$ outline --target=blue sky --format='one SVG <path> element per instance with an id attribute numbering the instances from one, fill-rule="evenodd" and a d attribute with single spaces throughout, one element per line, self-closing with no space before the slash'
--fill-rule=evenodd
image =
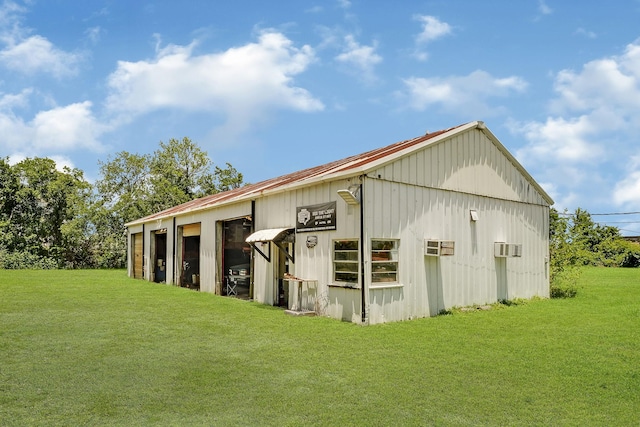
<path id="1" fill-rule="evenodd" d="M 583 208 L 592 213 L 640 212 L 640 0 L 605 2 L 597 0 L 381 1 L 377 0 L 277 1 L 70 1 L 15 1 L 0 2 L 0 155 L 14 161 L 41 155 L 83 170 L 90 182 L 98 178 L 98 160 L 106 161 L 120 151 L 152 153 L 161 141 L 188 136 L 206 150 L 217 166 L 230 162 L 251 183 L 320 164 L 409 138 L 475 120 L 482 120 L 555 200 L 557 210 Z M 622 229 L 625 234 L 640 234 L 640 215 L 596 217 Z"/>

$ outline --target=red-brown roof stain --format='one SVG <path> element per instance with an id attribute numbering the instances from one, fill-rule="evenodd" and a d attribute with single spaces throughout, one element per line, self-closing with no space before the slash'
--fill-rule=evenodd
<path id="1" fill-rule="evenodd" d="M 438 136 L 461 126 L 454 127 L 430 133 L 411 139 L 402 141 L 380 148 L 315 167 L 310 168 L 266 180 L 253 184 L 249 184 L 239 188 L 199 198 L 134 221 L 136 223 L 146 222 L 195 210 L 202 210 L 232 199 L 244 199 L 249 195 L 253 194 L 257 196 L 266 191 L 273 190 L 297 182 L 302 182 L 309 179 L 320 176 L 328 177 L 333 174 L 361 167 Z"/>

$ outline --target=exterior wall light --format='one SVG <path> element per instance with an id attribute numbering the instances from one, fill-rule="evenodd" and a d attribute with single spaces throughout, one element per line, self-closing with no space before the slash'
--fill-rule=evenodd
<path id="1" fill-rule="evenodd" d="M 351 186 L 347 189 L 342 189 L 337 191 L 338 195 L 349 205 L 358 205 L 360 202 L 360 185 Z"/>

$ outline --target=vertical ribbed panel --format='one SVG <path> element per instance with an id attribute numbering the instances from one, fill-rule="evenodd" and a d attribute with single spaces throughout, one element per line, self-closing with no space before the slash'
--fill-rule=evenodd
<path id="1" fill-rule="evenodd" d="M 494 144 L 479 131 L 472 131 L 419 151 L 368 174 L 367 186 L 369 196 L 366 200 L 367 226 L 370 238 L 399 238 L 399 274 L 401 287 L 370 289 L 369 323 L 376 323 L 436 315 L 441 310 L 457 306 L 491 303 L 501 299 L 526 298 L 536 295 L 548 296 L 547 258 L 548 254 L 548 218 L 549 208 L 543 198 Z M 424 257 L 424 239 L 455 240 L 455 256 Z M 498 259 L 494 257 L 494 241 L 522 244 L 523 257 Z M 477 212 L 478 220 L 472 222 L 470 212 L 473 208 Z"/>
<path id="2" fill-rule="evenodd" d="M 548 296 L 548 224 L 549 207 L 545 199 L 498 147 L 479 130 L 471 130 L 416 151 L 367 173 L 364 184 L 365 230 L 365 277 L 369 289 L 366 295 L 369 324 L 436 315 L 440 311 L 451 307 L 495 302 L 500 299 L 527 298 L 535 295 Z M 315 309 L 324 315 L 350 321 L 360 321 L 361 290 L 336 286 L 333 282 L 333 240 L 338 239 L 360 239 L 360 206 L 347 205 L 336 192 L 359 182 L 358 177 L 322 183 L 266 196 L 255 196 L 254 230 L 296 226 L 296 207 L 336 201 L 337 230 L 297 233 L 295 247 L 295 263 L 290 263 L 290 273 L 298 277 L 318 281 L 317 290 L 311 292 L 315 298 L 306 298 L 307 309 Z M 215 284 L 221 280 L 217 260 L 216 226 L 217 222 L 251 215 L 251 201 L 247 200 L 238 203 L 176 216 L 176 226 L 201 223 L 200 278 L 202 291 L 215 293 Z M 398 282 L 384 286 L 369 286 L 371 271 L 369 252 L 371 239 L 398 239 Z M 254 300 L 272 305 L 275 298 L 276 265 L 256 254 L 254 261 Z M 149 254 L 149 235 L 155 226 L 167 229 L 167 279 L 173 276 L 173 248 L 181 249 L 170 217 L 159 224 L 152 220 L 145 224 L 145 254 Z M 424 255 L 424 239 L 455 241 L 455 255 L 432 257 Z M 515 258 L 495 258 L 494 242 L 522 244 L 522 256 Z M 317 236 L 317 244 L 310 249 L 306 244 L 307 236 Z M 131 226 L 128 235 L 142 231 L 142 226 Z M 477 221 L 471 219 L 470 210 L 477 212 Z M 132 260 L 129 256 L 129 270 L 132 275 Z M 279 249 L 271 245 L 272 254 Z M 296 292 L 292 287 L 289 298 Z"/>

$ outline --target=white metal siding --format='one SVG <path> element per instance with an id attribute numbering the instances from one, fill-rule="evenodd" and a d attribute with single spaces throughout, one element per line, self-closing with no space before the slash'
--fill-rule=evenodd
<path id="1" fill-rule="evenodd" d="M 379 176 L 386 180 L 433 188 L 445 189 L 460 192 L 541 205 L 548 205 L 543 197 L 508 159 L 500 149 L 479 130 L 472 130 L 413 153 L 378 169 L 368 175 L 372 177 Z"/>
<path id="2" fill-rule="evenodd" d="M 473 129 L 405 156 L 367 173 L 364 184 L 365 233 L 365 302 L 369 324 L 436 315 L 441 310 L 457 306 L 490 303 L 502 299 L 548 295 L 548 202 L 483 132 Z M 296 226 L 296 207 L 336 201 L 337 230 L 296 234 L 295 263 L 290 263 L 290 273 L 298 277 L 317 281 L 317 289 L 305 292 L 304 307 L 334 318 L 358 322 L 361 315 L 361 290 L 333 286 L 333 240 L 338 239 L 360 239 L 360 207 L 348 205 L 337 195 L 337 191 L 361 182 L 356 178 L 323 183 L 255 198 L 254 230 Z M 201 223 L 200 270 L 201 291 L 215 292 L 217 276 L 216 222 L 251 215 L 251 201 L 245 201 L 176 217 L 176 226 Z M 370 239 L 398 239 L 398 283 L 371 287 Z M 254 300 L 267 304 L 274 304 L 276 247 L 270 242 L 272 255 L 272 263 L 254 253 Z M 157 228 L 168 228 L 167 281 L 174 277 L 173 248 L 179 249 L 173 218 L 157 223 L 153 221 L 145 224 L 145 257 L 149 256 L 150 233 Z M 424 239 L 455 240 L 455 255 L 443 257 L 424 257 Z M 495 258 L 493 242 L 521 243 L 524 252 L 520 258 Z M 306 246 L 306 236 L 317 236 L 317 245 L 311 249 Z M 297 285 L 289 288 L 290 304 L 297 299 Z M 478 221 L 472 221 L 469 214 L 472 209 L 478 213 Z M 129 234 L 141 231 L 142 225 L 129 228 Z M 146 258 L 145 269 L 152 264 Z"/>
<path id="3" fill-rule="evenodd" d="M 180 244 L 177 240 L 177 228 L 187 225 L 200 223 L 200 291 L 215 293 L 216 277 L 216 222 L 251 215 L 251 202 L 244 202 L 216 209 L 202 211 L 176 217 L 175 228 L 174 227 L 173 218 L 165 218 L 161 220 L 151 221 L 144 225 L 145 241 L 145 280 L 151 280 L 151 242 L 154 230 L 167 228 L 167 260 L 166 283 L 175 284 L 175 279 L 181 267 L 177 262 L 179 258 Z M 142 225 L 129 228 L 130 235 L 138 230 L 142 231 Z"/>
<path id="4" fill-rule="evenodd" d="M 370 287 L 368 298 L 369 324 L 436 315 L 441 310 L 457 306 L 491 303 L 501 299 L 526 298 L 536 295 L 548 297 L 548 205 L 520 172 L 482 132 L 473 130 L 395 161 L 369 174 L 365 184 L 366 228 L 367 240 L 382 238 L 399 239 L 399 286 L 382 288 Z M 455 255 L 439 257 L 423 256 L 424 240 L 429 238 L 455 241 Z M 494 243 L 498 241 L 523 244 L 522 258 L 494 258 Z M 478 221 L 471 221 L 470 212 L 473 208 L 478 214 Z"/>
<path id="5" fill-rule="evenodd" d="M 337 194 L 337 190 L 347 188 L 352 182 L 343 180 L 335 182 L 317 185 L 290 192 L 286 192 L 262 198 L 256 201 L 255 230 L 282 227 L 295 227 L 297 207 L 336 201 L 337 230 L 331 231 L 321 231 L 296 234 L 295 263 L 290 263 L 290 273 L 300 278 L 317 280 L 317 291 L 313 292 L 316 300 L 310 299 L 306 308 L 319 310 L 322 314 L 339 319 L 351 321 L 360 317 L 360 289 L 348 289 L 331 286 L 333 274 L 332 248 L 334 239 L 345 238 L 359 238 L 359 206 L 348 206 Z M 269 263 L 259 255 L 255 257 L 254 279 L 254 297 L 257 301 L 269 304 L 273 302 L 274 277 L 273 262 Z M 306 236 L 317 236 L 318 240 L 316 247 L 310 248 L 306 246 Z M 291 301 L 297 301 L 297 286 L 291 285 L 289 291 Z M 272 252 L 278 249 L 273 245 Z"/>

